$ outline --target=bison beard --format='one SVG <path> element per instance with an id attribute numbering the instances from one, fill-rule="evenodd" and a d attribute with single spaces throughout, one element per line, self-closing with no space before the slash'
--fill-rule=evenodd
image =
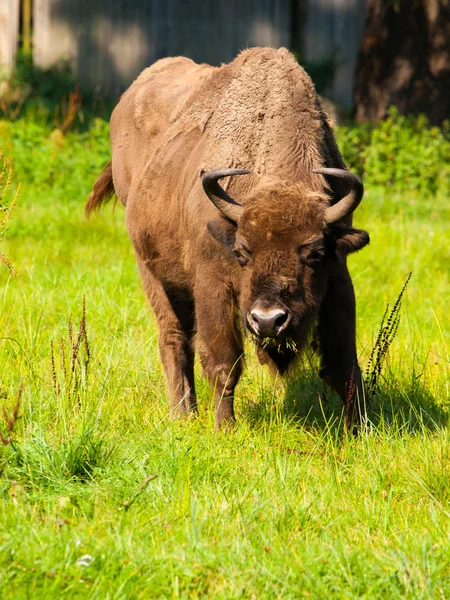
<path id="1" fill-rule="evenodd" d="M 339 393 L 345 405 L 347 426 L 354 426 L 365 412 L 364 395 L 355 342 L 355 296 L 346 263 L 347 255 L 364 247 L 370 241 L 367 232 L 352 227 L 352 214 L 364 195 L 361 180 L 346 170 L 331 128 L 309 77 L 286 49 L 255 48 L 242 52 L 232 63 L 216 68 L 181 57 L 160 60 L 143 72 L 122 97 L 111 118 L 112 159 L 95 185 L 86 208 L 88 214 L 110 198 L 113 189 L 126 208 L 126 222 L 145 289 L 158 321 L 160 354 L 165 369 L 172 414 L 187 414 L 197 409 L 194 379 L 194 338 L 206 373 L 216 392 L 216 426 L 234 423 L 234 391 L 243 369 L 243 332 L 250 332 L 256 343 L 259 359 L 283 375 L 303 348 L 314 323 L 322 360 L 321 377 Z"/>

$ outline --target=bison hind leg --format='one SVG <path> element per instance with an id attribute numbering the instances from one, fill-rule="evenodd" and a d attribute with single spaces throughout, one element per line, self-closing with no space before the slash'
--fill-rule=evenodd
<path id="1" fill-rule="evenodd" d="M 366 421 L 367 403 L 361 371 L 358 362 L 356 344 L 356 307 L 353 287 L 351 279 L 345 264 L 341 264 L 332 274 L 329 290 L 322 304 L 319 318 L 318 329 L 322 359 L 322 368 L 320 374 L 323 380 L 338 393 L 344 404 L 346 428 L 355 433 Z"/>

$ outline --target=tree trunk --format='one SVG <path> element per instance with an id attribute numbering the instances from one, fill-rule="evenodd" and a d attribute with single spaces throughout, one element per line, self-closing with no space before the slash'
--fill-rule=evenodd
<path id="1" fill-rule="evenodd" d="M 383 118 L 391 105 L 396 106 L 401 113 L 425 113 L 433 124 L 439 124 L 445 119 L 450 118 L 450 0 L 368 0 L 368 8 L 365 29 L 358 58 L 354 96 L 354 116 L 359 121 L 369 120 L 373 122 Z"/>

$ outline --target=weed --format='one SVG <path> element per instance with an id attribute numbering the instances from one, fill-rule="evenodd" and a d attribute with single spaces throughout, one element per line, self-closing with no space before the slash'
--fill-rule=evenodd
<path id="1" fill-rule="evenodd" d="M 55 393 L 60 394 L 62 386 L 67 393 L 70 399 L 78 395 L 81 386 L 87 388 L 91 355 L 86 325 L 86 300 L 83 294 L 81 318 L 78 331 L 74 334 L 72 317 L 69 318 L 67 334 L 67 339 L 61 338 L 59 347 L 60 351 L 58 365 L 61 372 L 61 377 L 58 377 L 57 361 L 53 339 L 50 343 L 50 354 L 52 383 Z"/>
<path id="2" fill-rule="evenodd" d="M 369 396 L 375 393 L 379 384 L 383 367 L 391 345 L 397 333 L 400 321 L 400 313 L 403 296 L 413 273 L 410 272 L 390 312 L 389 311 L 389 304 L 387 304 L 379 328 L 377 338 L 373 347 L 367 364 L 366 371 L 367 392 Z"/>
<path id="3" fill-rule="evenodd" d="M 8 412 L 4 405 L 2 408 L 2 411 L 5 424 L 4 432 L 0 428 L 0 441 L 3 446 L 8 446 L 12 444 L 14 437 L 14 433 L 19 417 L 19 412 L 21 401 L 22 394 L 24 386 L 20 385 L 17 396 L 16 402 L 9 415 Z"/>
<path id="4" fill-rule="evenodd" d="M 20 192 L 20 184 L 18 187 L 12 201 L 8 202 L 7 195 L 11 185 L 13 171 L 6 159 L 4 159 L 0 151 L 0 232 L 0 241 L 2 241 L 2 237 L 4 237 L 8 223 L 11 217 L 11 214 L 17 202 Z M 9 269 L 11 274 L 16 274 L 16 273 L 8 258 L 4 254 L 0 253 L 0 263 L 6 264 Z"/>
<path id="5" fill-rule="evenodd" d="M 3 447 L 11 446 L 15 439 L 15 431 L 19 418 L 19 412 L 21 404 L 21 400 L 23 391 L 23 386 L 21 383 L 17 395 L 17 399 L 15 404 L 9 414 L 5 406 L 2 407 L 2 410 L 4 422 L 4 430 L 0 429 L 0 441 Z M 2 457 L 2 461 L 0 464 L 0 477 L 1 477 L 7 464 L 7 460 Z"/>
<path id="6" fill-rule="evenodd" d="M 82 101 L 82 97 L 77 87 L 75 90 L 69 93 L 68 101 L 63 97 L 61 101 L 61 106 L 57 105 L 55 108 L 55 127 L 62 133 L 66 133 L 74 122 L 81 109 Z"/>
<path id="7" fill-rule="evenodd" d="M 27 87 L 14 85 L 10 78 L 9 80 L 0 83 L 1 90 L 0 99 L 0 107 L 1 115 L 8 120 L 12 121 L 18 118 L 25 102 L 30 93 Z"/>

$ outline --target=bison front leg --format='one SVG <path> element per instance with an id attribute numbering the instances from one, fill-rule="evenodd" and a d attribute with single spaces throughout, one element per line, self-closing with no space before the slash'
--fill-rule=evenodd
<path id="1" fill-rule="evenodd" d="M 362 377 L 357 358 L 356 345 L 356 311 L 354 291 L 351 279 L 345 264 L 341 263 L 331 277 L 328 292 L 321 306 L 318 325 L 319 343 L 322 356 L 322 368 L 320 373 L 325 382 L 336 390 L 344 403 L 346 425 L 348 429 L 356 432 L 358 425 L 366 418 L 366 402 Z"/>
<path id="2" fill-rule="evenodd" d="M 159 347 L 161 359 L 166 375 L 171 412 L 172 416 L 187 414 L 197 409 L 197 405 L 194 378 L 194 351 L 193 342 L 195 325 L 193 301 L 185 291 L 175 290 L 166 290 L 162 283 L 149 271 L 144 262 L 138 259 L 138 264 L 142 278 L 144 288 L 157 319 L 159 331 Z"/>
<path id="3" fill-rule="evenodd" d="M 211 389 L 215 389 L 215 412 L 217 428 L 233 425 L 235 421 L 234 406 L 234 391 L 242 372 L 243 352 L 242 336 L 236 321 L 235 306 L 234 298 L 228 289 L 216 289 L 212 291 L 211 285 L 204 288 L 203 282 L 196 285 L 196 308 L 199 351 L 203 367 L 210 383 Z"/>

